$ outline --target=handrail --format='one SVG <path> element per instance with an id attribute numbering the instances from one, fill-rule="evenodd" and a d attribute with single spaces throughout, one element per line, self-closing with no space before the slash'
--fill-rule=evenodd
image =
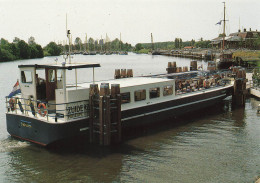
<path id="1" fill-rule="evenodd" d="M 58 119 L 64 119 L 63 121 L 65 120 L 65 116 L 71 116 L 71 114 L 65 115 L 64 114 L 66 109 L 65 108 L 68 105 L 72 105 L 78 103 L 84 103 L 89 106 L 89 100 L 76 101 L 72 102 L 53 104 L 55 103 L 49 103 L 45 101 L 35 100 L 15 96 L 10 98 L 6 95 L 6 105 L 7 113 L 13 113 L 11 112 L 20 113 L 24 115 L 29 116 L 30 116 L 42 119 L 42 118 L 47 120 L 45 121 L 50 121 L 50 119 L 48 118 L 54 119 L 55 122 L 58 122 Z M 87 117 L 89 113 L 89 107 L 85 107 L 82 111 L 77 112 L 73 112 L 75 115 L 87 113 L 86 114 L 78 117 Z M 15 103 L 13 105 L 14 108 L 11 109 L 9 101 L 12 99 L 14 99 Z M 45 105 L 44 109 L 38 108 L 38 104 L 40 104 L 41 103 Z M 62 106 L 63 104 L 64 108 L 64 109 L 59 109 L 55 108 L 58 106 Z M 36 101 L 37 107 L 35 110 L 34 105 L 34 104 Z M 53 110 L 51 106 L 56 106 L 54 109 Z"/>

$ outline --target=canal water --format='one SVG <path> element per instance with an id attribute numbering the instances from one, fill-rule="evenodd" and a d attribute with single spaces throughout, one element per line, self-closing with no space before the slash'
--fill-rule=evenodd
<path id="1" fill-rule="evenodd" d="M 54 63 L 55 57 L 47 57 L 42 59 L 27 60 L 4 63 L 0 63 L 0 103 L 0 182 L 127 182 L 150 182 L 197 183 L 208 182 L 212 183 L 233 182 L 254 182 L 260 175 L 260 116 L 256 115 L 257 106 L 260 102 L 257 98 L 247 98 L 245 108 L 234 108 L 231 104 L 231 98 L 227 98 L 220 104 L 199 113 L 170 121 L 161 126 L 150 129 L 143 129 L 135 136 L 128 137 L 121 145 L 109 148 L 101 148 L 90 146 L 81 147 L 77 145 L 51 149 L 47 149 L 11 138 L 6 131 L 5 106 L 5 98 L 10 92 L 18 77 L 18 64 L 35 64 Z M 95 71 L 97 81 L 113 78 L 115 69 L 133 69 L 135 76 L 164 73 L 169 61 L 176 61 L 178 66 L 189 66 L 190 60 L 181 58 L 158 56 L 129 54 L 129 55 L 102 55 L 91 56 L 75 55 L 73 60 L 80 62 L 98 62 L 103 66 Z M 92 80 L 92 74 L 79 71 L 79 82 Z M 72 72 L 68 82 L 73 82 L 74 75 Z M 62 55 L 57 60 L 63 62 Z M 205 61 L 197 64 L 205 66 Z M 178 122 L 182 122 L 182 125 L 173 125 Z"/>

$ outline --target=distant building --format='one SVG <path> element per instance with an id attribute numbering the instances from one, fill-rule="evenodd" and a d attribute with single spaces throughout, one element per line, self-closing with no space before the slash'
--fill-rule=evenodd
<path id="1" fill-rule="evenodd" d="M 192 46 L 185 46 L 184 49 L 194 49 L 196 47 Z"/>
<path id="2" fill-rule="evenodd" d="M 232 33 L 228 36 L 226 36 L 224 42 L 225 48 L 233 49 L 242 48 L 254 49 L 255 47 L 254 43 L 253 45 L 254 40 L 258 39 L 260 36 L 260 32 L 256 30 L 257 31 L 252 31 L 250 27 L 250 29 L 248 32 L 245 28 L 243 32 L 240 31 L 242 30 L 238 30 L 238 32 Z M 218 48 L 222 48 L 223 42 L 223 37 L 218 37 L 211 40 L 212 47 Z"/>

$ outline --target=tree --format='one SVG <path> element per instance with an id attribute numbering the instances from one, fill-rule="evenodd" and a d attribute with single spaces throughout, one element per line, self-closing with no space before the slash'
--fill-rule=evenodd
<path id="1" fill-rule="evenodd" d="M 11 43 L 10 46 L 11 51 L 15 58 L 18 59 L 20 58 L 20 49 L 18 48 L 18 44 L 16 43 Z"/>
<path id="2" fill-rule="evenodd" d="M 91 51 L 95 50 L 94 49 L 94 39 L 90 37 L 88 41 L 89 45 L 90 52 Z"/>
<path id="3" fill-rule="evenodd" d="M 28 45 L 25 41 L 22 40 L 18 42 L 18 47 L 20 51 L 20 58 L 25 59 L 29 59 L 30 57 L 30 53 L 31 55 L 30 49 Z"/>
<path id="4" fill-rule="evenodd" d="M 13 39 L 13 43 L 17 43 L 21 40 L 17 37 L 16 37 Z"/>
<path id="5" fill-rule="evenodd" d="M 10 61 L 15 60 L 15 58 L 9 50 L 1 49 L 0 47 L 0 61 Z"/>
<path id="6" fill-rule="evenodd" d="M 35 42 L 35 38 L 31 36 L 28 40 L 28 44 L 30 45 L 37 44 Z"/>
<path id="7" fill-rule="evenodd" d="M 78 37 L 77 37 L 74 42 L 76 50 L 80 50 L 82 44 L 82 40 Z"/>
<path id="8" fill-rule="evenodd" d="M 36 44 L 36 48 L 38 51 L 37 59 L 38 58 L 43 58 L 44 57 L 44 53 L 42 48 L 41 45 Z"/>
<path id="9" fill-rule="evenodd" d="M 139 43 L 135 45 L 135 51 L 139 51 L 144 48 L 141 43 Z"/>
<path id="10" fill-rule="evenodd" d="M 182 48 L 182 39 L 180 37 L 179 42 L 179 48 Z"/>
<path id="11" fill-rule="evenodd" d="M 29 45 L 29 47 L 31 51 L 30 59 L 31 58 L 37 58 L 38 56 L 38 51 L 35 45 Z"/>
<path id="12" fill-rule="evenodd" d="M 45 49 L 50 56 L 59 56 L 62 50 L 61 47 L 60 47 L 54 42 L 50 42 L 45 48 Z"/>
<path id="13" fill-rule="evenodd" d="M 195 44 L 195 40 L 192 39 L 191 42 L 191 46 L 194 46 Z"/>
<path id="14" fill-rule="evenodd" d="M 1 47 L 5 45 L 8 45 L 10 43 L 8 41 L 2 38 L 1 39 L 0 41 Z"/>

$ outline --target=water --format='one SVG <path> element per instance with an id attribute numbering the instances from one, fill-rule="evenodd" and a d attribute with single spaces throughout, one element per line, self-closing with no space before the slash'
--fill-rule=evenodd
<path id="1" fill-rule="evenodd" d="M 213 107 L 201 113 L 182 120 L 184 125 L 176 126 L 169 122 L 163 126 L 141 131 L 137 137 L 129 139 L 119 146 L 108 148 L 70 146 L 66 149 L 46 149 L 29 143 L 16 140 L 10 137 L 6 131 L 4 97 L 9 94 L 18 77 L 18 65 L 32 63 L 50 63 L 54 62 L 55 57 L 49 57 L 41 59 L 28 60 L 5 63 L 0 63 L 0 86 L 1 90 L 0 95 L 0 182 L 182 182 L 188 183 L 215 182 L 254 182 L 260 174 L 260 116 L 256 115 L 257 106 L 260 101 L 254 98 L 247 99 L 245 108 L 232 108 L 230 98 L 224 100 L 222 104 Z M 76 55 L 73 59 L 82 62 L 88 61 L 100 63 L 102 67 L 95 71 L 97 80 L 113 78 L 115 68 L 130 68 L 134 70 L 134 75 L 163 73 L 169 61 L 177 61 L 177 66 L 189 66 L 189 60 L 185 59 L 161 56 L 139 55 L 129 54 L 131 55 L 91 56 Z M 92 75 L 79 71 L 79 75 L 87 80 L 92 80 Z M 74 80 L 72 72 L 70 82 Z M 58 57 L 61 62 L 62 57 Z"/>

